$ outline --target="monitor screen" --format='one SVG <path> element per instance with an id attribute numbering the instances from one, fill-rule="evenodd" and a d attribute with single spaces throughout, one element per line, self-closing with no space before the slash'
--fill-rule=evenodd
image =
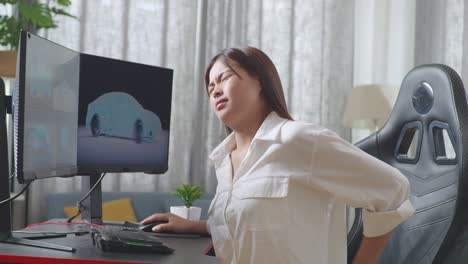
<path id="1" fill-rule="evenodd" d="M 37 36 L 23 31 L 20 38 L 20 47 L 18 55 L 18 70 L 15 88 L 13 92 L 14 101 L 15 151 L 15 167 L 18 180 L 22 182 L 39 178 L 74 175 L 77 171 L 77 133 L 78 121 L 79 63 L 80 57 L 78 53 Z"/>
<path id="2" fill-rule="evenodd" d="M 79 173 L 113 172 L 137 172 L 162 173 L 168 170 L 168 154 L 173 70 L 119 60 L 83 54 L 80 60 L 80 82 L 78 128 L 78 167 Z"/>

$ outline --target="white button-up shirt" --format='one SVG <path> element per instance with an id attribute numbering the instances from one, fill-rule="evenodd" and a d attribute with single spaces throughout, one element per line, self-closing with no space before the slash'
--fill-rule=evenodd
<path id="1" fill-rule="evenodd" d="M 234 134 L 229 135 L 209 156 L 214 162 L 218 183 L 216 193 L 209 209 L 208 229 L 211 234 L 216 255 L 223 258 L 226 263 L 288 263 L 345 264 L 347 248 L 346 205 L 358 208 L 364 208 L 363 214 L 364 236 L 371 237 L 386 234 L 414 213 L 414 209 L 409 201 L 409 184 L 406 178 L 395 168 L 367 154 L 323 127 L 303 122 L 285 120 L 272 111 L 265 120 L 257 132 L 246 155 L 233 176 L 230 157 L 230 153 L 235 147 Z"/>

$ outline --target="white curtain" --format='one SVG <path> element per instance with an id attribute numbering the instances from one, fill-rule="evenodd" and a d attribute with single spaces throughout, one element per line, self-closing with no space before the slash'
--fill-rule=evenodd
<path id="1" fill-rule="evenodd" d="M 356 0 L 355 7 L 355 28 L 354 39 L 355 43 L 354 58 L 354 73 L 353 86 L 372 84 L 384 85 L 384 93 L 393 106 L 397 96 L 401 82 L 406 74 L 414 67 L 415 13 L 415 0 Z M 357 128 L 352 128 L 352 142 L 354 143 L 366 137 L 374 132 L 373 129 Z"/>
<path id="2" fill-rule="evenodd" d="M 203 82 L 204 69 L 210 58 L 225 47 L 250 45 L 262 49 L 270 56 L 277 67 L 283 83 L 290 112 L 294 118 L 321 124 L 335 131 L 347 140 L 350 135 L 349 130 L 342 127 L 341 120 L 345 99 L 353 84 L 353 48 L 354 1 L 344 0 L 172 0 L 104 0 L 98 1 L 74 0 L 69 11 L 80 19 L 60 18 L 57 29 L 38 32 L 44 37 L 80 52 L 166 67 L 174 69 L 169 168 L 165 174 L 156 176 L 137 173 L 109 174 L 103 180 L 103 191 L 125 191 L 172 192 L 179 183 L 191 183 L 201 186 L 204 191 L 214 194 L 217 182 L 212 166 L 207 157 L 210 152 L 225 136 L 222 124 L 217 119 L 210 109 Z M 46 220 L 46 197 L 48 193 L 80 191 L 81 176 L 67 179 L 55 178 L 33 182 L 29 195 L 29 222 Z"/>
<path id="3" fill-rule="evenodd" d="M 459 73 L 465 81 L 468 79 L 468 61 L 467 57 L 468 51 L 468 7 L 463 0 L 449 0 L 445 1 L 429 0 L 428 1 L 416 0 L 416 17 L 415 40 L 415 65 L 430 63 L 442 63 L 451 67 Z"/>
<path id="4" fill-rule="evenodd" d="M 443 63 L 455 69 L 464 79 L 468 79 L 468 7 L 463 0 L 449 0 L 443 1 L 431 0 L 356 0 L 355 23 L 355 48 L 354 71 L 354 85 L 374 83 L 391 85 L 396 86 L 394 91 L 386 91 L 389 98 L 395 100 L 402 80 L 409 71 L 416 66 L 427 63 Z"/>

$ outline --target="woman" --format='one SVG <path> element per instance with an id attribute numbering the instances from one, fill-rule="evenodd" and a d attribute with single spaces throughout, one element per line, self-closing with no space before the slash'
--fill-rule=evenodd
<path id="1" fill-rule="evenodd" d="M 409 184 L 406 178 L 396 169 L 367 154 L 323 127 L 303 122 L 293 121 L 287 110 L 280 79 L 272 62 L 261 50 L 250 47 L 240 49 L 227 49 L 214 57 L 206 70 L 205 80 L 211 104 L 216 114 L 229 130 L 234 131 L 209 155 L 215 165 L 218 185 L 216 192 L 208 213 L 208 221 L 190 221 L 171 214 L 155 214 L 142 221 L 143 224 L 161 220 L 167 222 L 152 229 L 156 232 L 172 231 L 179 232 L 211 233 L 216 254 L 228 263 L 346 263 L 346 226 L 345 205 L 364 209 L 364 238 L 354 263 L 375 263 L 393 229 L 414 212 L 409 199 Z"/>

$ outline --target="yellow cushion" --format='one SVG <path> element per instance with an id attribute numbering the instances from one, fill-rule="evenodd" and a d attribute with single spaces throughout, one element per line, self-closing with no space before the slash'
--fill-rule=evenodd
<path id="1" fill-rule="evenodd" d="M 126 221 L 133 222 L 137 222 L 133 207 L 131 203 L 131 199 L 129 198 L 114 200 L 102 203 L 103 217 L 103 221 L 112 221 L 121 222 Z M 72 217 L 78 210 L 76 206 L 70 206 L 68 207 L 64 207 L 64 212 L 68 218 Z M 77 219 L 81 219 L 81 216 L 78 216 Z"/>

